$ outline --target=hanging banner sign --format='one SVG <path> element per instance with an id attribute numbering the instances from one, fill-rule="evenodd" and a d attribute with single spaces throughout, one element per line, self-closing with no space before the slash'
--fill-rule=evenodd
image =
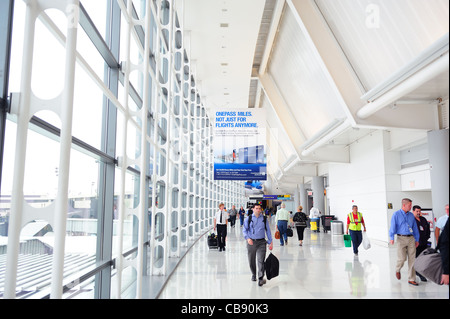
<path id="1" fill-rule="evenodd" d="M 214 180 L 267 180 L 266 143 L 266 114 L 264 110 L 258 109 L 221 109 L 215 111 L 214 128 Z"/>
<path id="2" fill-rule="evenodd" d="M 289 195 L 263 195 L 263 199 L 266 200 L 291 200 L 291 196 Z"/>

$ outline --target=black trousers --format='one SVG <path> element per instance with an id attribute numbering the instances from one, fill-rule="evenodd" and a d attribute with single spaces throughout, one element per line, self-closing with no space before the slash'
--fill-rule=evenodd
<path id="1" fill-rule="evenodd" d="M 304 231 L 306 227 L 307 226 L 296 226 L 298 237 L 299 241 L 304 239 Z"/>
<path id="2" fill-rule="evenodd" d="M 223 224 L 217 224 L 217 229 L 218 245 L 219 249 L 225 247 L 225 241 L 227 234 L 227 226 L 226 224 L 222 225 Z"/>
<path id="3" fill-rule="evenodd" d="M 233 227 L 235 225 L 236 219 L 236 215 L 232 216 L 230 214 L 230 221 L 231 225 L 229 226 Z"/>

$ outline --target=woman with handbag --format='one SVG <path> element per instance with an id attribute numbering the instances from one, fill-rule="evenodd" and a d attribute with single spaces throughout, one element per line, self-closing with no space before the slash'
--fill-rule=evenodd
<path id="1" fill-rule="evenodd" d="M 299 241 L 299 246 L 302 246 L 303 241 L 303 237 L 304 231 L 307 226 L 307 218 L 306 214 L 302 212 L 303 208 L 300 204 L 297 210 L 293 217 L 294 226 L 296 227 Z"/>

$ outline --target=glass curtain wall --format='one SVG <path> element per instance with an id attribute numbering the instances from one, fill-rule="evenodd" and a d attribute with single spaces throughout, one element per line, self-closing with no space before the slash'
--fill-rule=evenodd
<path id="1" fill-rule="evenodd" d="M 211 228 L 213 215 L 220 201 L 228 206 L 245 204 L 243 182 L 213 181 L 212 146 L 212 124 L 202 103 L 190 65 L 189 52 L 184 48 L 183 8 L 175 8 L 175 0 L 103 0 L 89 1 L 61 0 L 56 8 L 55 1 L 37 0 L 27 1 L 17 0 L 7 2 L 14 6 L 11 60 L 0 56 L 10 68 L 8 99 L 7 118 L 0 128 L 5 137 L 1 152 L 3 159 L 0 194 L 0 298 L 142 298 L 145 277 L 167 274 L 168 258 L 180 258 L 183 250 Z"/>

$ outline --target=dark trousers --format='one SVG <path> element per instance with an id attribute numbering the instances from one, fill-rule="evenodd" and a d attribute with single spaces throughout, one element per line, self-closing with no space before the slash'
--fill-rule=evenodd
<path id="1" fill-rule="evenodd" d="M 304 236 L 304 231 L 306 227 L 307 226 L 296 226 L 298 237 L 299 241 L 302 240 L 303 240 Z"/>
<path id="2" fill-rule="evenodd" d="M 256 276 L 256 272 L 258 267 L 258 279 L 263 279 L 265 271 L 265 266 L 264 261 L 265 263 L 266 247 L 266 242 L 265 238 L 260 240 L 253 240 L 253 245 L 249 245 L 247 242 L 248 258 L 251 271 L 253 276 Z"/>
<path id="3" fill-rule="evenodd" d="M 235 226 L 236 219 L 236 215 L 231 216 L 230 214 L 230 221 L 231 225 L 230 225 L 231 227 Z"/>
<path id="4" fill-rule="evenodd" d="M 362 233 L 362 231 L 356 231 L 350 230 L 350 235 L 352 240 L 353 246 L 353 251 L 356 255 L 358 252 L 358 248 L 362 242 L 363 238 Z"/>
<path id="5" fill-rule="evenodd" d="M 223 224 L 217 224 L 217 229 L 218 245 L 219 249 L 225 247 L 225 241 L 227 234 L 227 226 L 226 224 L 222 225 Z"/>
<path id="6" fill-rule="evenodd" d="M 417 258 L 420 254 L 421 253 L 427 248 L 429 247 L 426 245 L 419 245 L 416 249 L 416 256 Z"/>

